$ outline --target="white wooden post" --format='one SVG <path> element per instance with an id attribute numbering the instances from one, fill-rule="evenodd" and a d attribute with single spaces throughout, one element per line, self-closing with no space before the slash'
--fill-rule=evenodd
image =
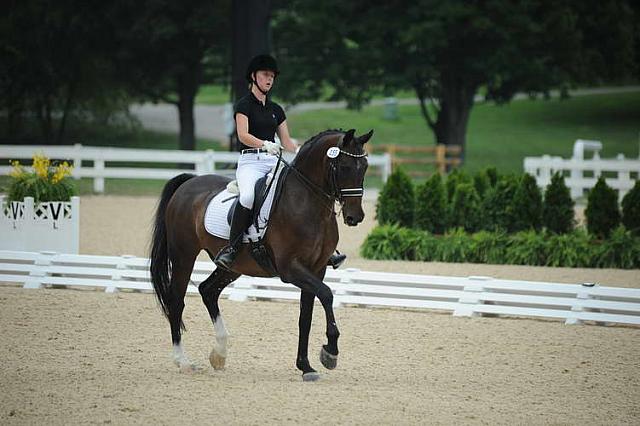
<path id="1" fill-rule="evenodd" d="M 94 192 L 99 193 L 104 193 L 105 187 L 105 180 L 103 174 L 105 167 L 105 163 L 104 159 L 94 159 Z"/>
<path id="2" fill-rule="evenodd" d="M 599 285 L 591 283 L 583 283 L 583 289 L 577 293 L 575 301 L 572 305 L 571 310 L 573 312 L 583 312 L 584 310 L 582 301 L 584 300 L 591 299 L 590 289 L 595 288 Z M 582 324 L 583 321 L 575 317 L 568 317 L 565 321 L 565 325 L 573 325 Z"/>
<path id="3" fill-rule="evenodd" d="M 618 196 L 618 202 L 621 202 L 627 192 L 633 187 L 634 183 L 631 179 L 629 170 L 623 170 L 619 171 L 617 177 L 619 185 Z M 620 162 L 621 166 L 625 160 L 624 154 L 618 153 L 616 159 Z"/>
<path id="4" fill-rule="evenodd" d="M 474 306 L 483 303 L 480 299 L 480 295 L 484 290 L 484 282 L 492 280 L 494 278 L 482 276 L 470 276 L 467 278 L 468 282 L 464 287 L 464 292 L 458 301 L 458 307 L 453 311 L 453 316 L 461 316 L 476 317 L 482 314 L 475 312 Z"/>
<path id="5" fill-rule="evenodd" d="M 28 289 L 38 289 L 42 287 L 43 283 L 43 278 L 48 275 L 47 270 L 47 266 L 50 266 L 53 258 L 56 254 L 56 252 L 50 251 L 42 251 L 36 258 L 34 262 L 34 266 L 31 270 L 29 274 L 29 278 L 24 284 L 23 288 Z"/>
<path id="6" fill-rule="evenodd" d="M 214 151 L 210 149 L 209 149 L 205 151 L 205 172 L 208 173 L 215 173 L 215 160 L 214 162 L 215 156 Z"/>
<path id="7" fill-rule="evenodd" d="M 79 180 L 82 176 L 81 169 L 82 171 L 82 152 L 83 148 L 81 143 L 75 143 L 73 151 L 74 151 L 73 158 L 73 170 L 72 174 L 74 179 Z"/>

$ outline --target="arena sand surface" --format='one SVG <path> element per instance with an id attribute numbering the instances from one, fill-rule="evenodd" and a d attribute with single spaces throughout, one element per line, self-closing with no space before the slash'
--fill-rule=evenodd
<path id="1" fill-rule="evenodd" d="M 251 301 L 243 303 L 221 300 L 221 308 L 231 335 L 227 368 L 216 372 L 207 363 L 214 333 L 205 308 L 197 296 L 186 298 L 184 343 L 188 354 L 202 369 L 193 373 L 180 373 L 171 361 L 169 328 L 152 295 L 124 292 L 109 294 L 93 291 L 43 289 L 30 291 L 11 287 L 0 287 L 0 321 L 4 343 L 0 348 L 0 424 L 18 424 L 392 424 L 638 424 L 640 417 L 640 329 L 620 326 L 566 326 L 558 321 L 506 318 L 458 318 L 442 312 L 342 307 L 335 312 L 341 331 L 339 368 L 325 371 L 316 358 L 324 339 L 324 314 L 316 303 L 310 346 L 311 362 L 323 375 L 318 383 L 303 383 L 295 367 L 298 307 L 296 303 Z M 400 262 L 371 262 L 358 258 L 357 247 L 373 224 L 373 203 L 367 203 L 368 220 L 358 228 L 341 228 L 341 247 L 349 256 L 349 266 L 370 270 L 449 275 L 490 275 L 495 277 L 575 283 L 586 281 L 619 286 L 640 287 L 640 271 L 589 270 Z M 110 197 L 82 197 L 81 252 L 89 254 L 130 254 L 145 256 L 155 198 Z"/>

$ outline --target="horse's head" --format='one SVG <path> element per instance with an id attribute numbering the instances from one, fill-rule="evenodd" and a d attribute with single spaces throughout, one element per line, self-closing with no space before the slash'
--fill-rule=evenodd
<path id="1" fill-rule="evenodd" d="M 312 181 L 322 187 L 325 192 L 334 199 L 338 200 L 342 206 L 342 214 L 344 222 L 350 226 L 357 226 L 364 218 L 364 212 L 362 208 L 363 185 L 365 173 L 368 167 L 367 154 L 363 146 L 372 136 L 373 130 L 366 134 L 359 136 L 355 136 L 355 129 L 346 132 L 338 131 L 324 132 L 314 138 L 313 143 L 307 143 L 297 159 L 296 163 L 305 163 L 305 168 Z"/>

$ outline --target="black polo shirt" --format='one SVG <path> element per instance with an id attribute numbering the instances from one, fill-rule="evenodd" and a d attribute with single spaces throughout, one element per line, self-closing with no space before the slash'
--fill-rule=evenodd
<path id="1" fill-rule="evenodd" d="M 261 140 L 266 140 L 273 141 L 277 128 L 286 118 L 284 111 L 279 105 L 273 102 L 268 97 L 264 106 L 250 91 L 247 95 L 238 100 L 234 108 L 234 114 L 241 113 L 248 117 L 248 130 L 250 134 Z M 252 148 L 240 142 L 241 149 Z"/>

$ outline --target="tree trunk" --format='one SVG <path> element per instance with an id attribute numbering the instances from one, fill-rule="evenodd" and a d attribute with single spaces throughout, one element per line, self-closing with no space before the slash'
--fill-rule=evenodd
<path id="1" fill-rule="evenodd" d="M 74 97 L 77 78 L 73 78 L 75 79 L 69 83 L 69 85 L 62 116 L 57 135 L 56 141 L 56 145 L 62 144 L 63 139 L 66 128 L 66 124 L 68 116 Z"/>
<path id="2" fill-rule="evenodd" d="M 451 145 L 459 145 L 461 148 L 460 159 L 464 163 L 466 144 L 466 134 L 468 122 L 473 104 L 477 87 L 466 86 L 454 78 L 443 82 L 442 91 L 440 101 L 440 108 L 433 128 L 436 138 L 438 144 Z"/>
<path id="3" fill-rule="evenodd" d="M 180 130 L 179 139 L 179 148 L 182 150 L 195 150 L 196 145 L 195 134 L 194 108 L 195 100 L 201 73 L 201 65 L 198 63 L 186 68 L 188 69 L 178 77 L 177 85 L 178 91 L 178 100 L 177 104 L 179 115 Z"/>

